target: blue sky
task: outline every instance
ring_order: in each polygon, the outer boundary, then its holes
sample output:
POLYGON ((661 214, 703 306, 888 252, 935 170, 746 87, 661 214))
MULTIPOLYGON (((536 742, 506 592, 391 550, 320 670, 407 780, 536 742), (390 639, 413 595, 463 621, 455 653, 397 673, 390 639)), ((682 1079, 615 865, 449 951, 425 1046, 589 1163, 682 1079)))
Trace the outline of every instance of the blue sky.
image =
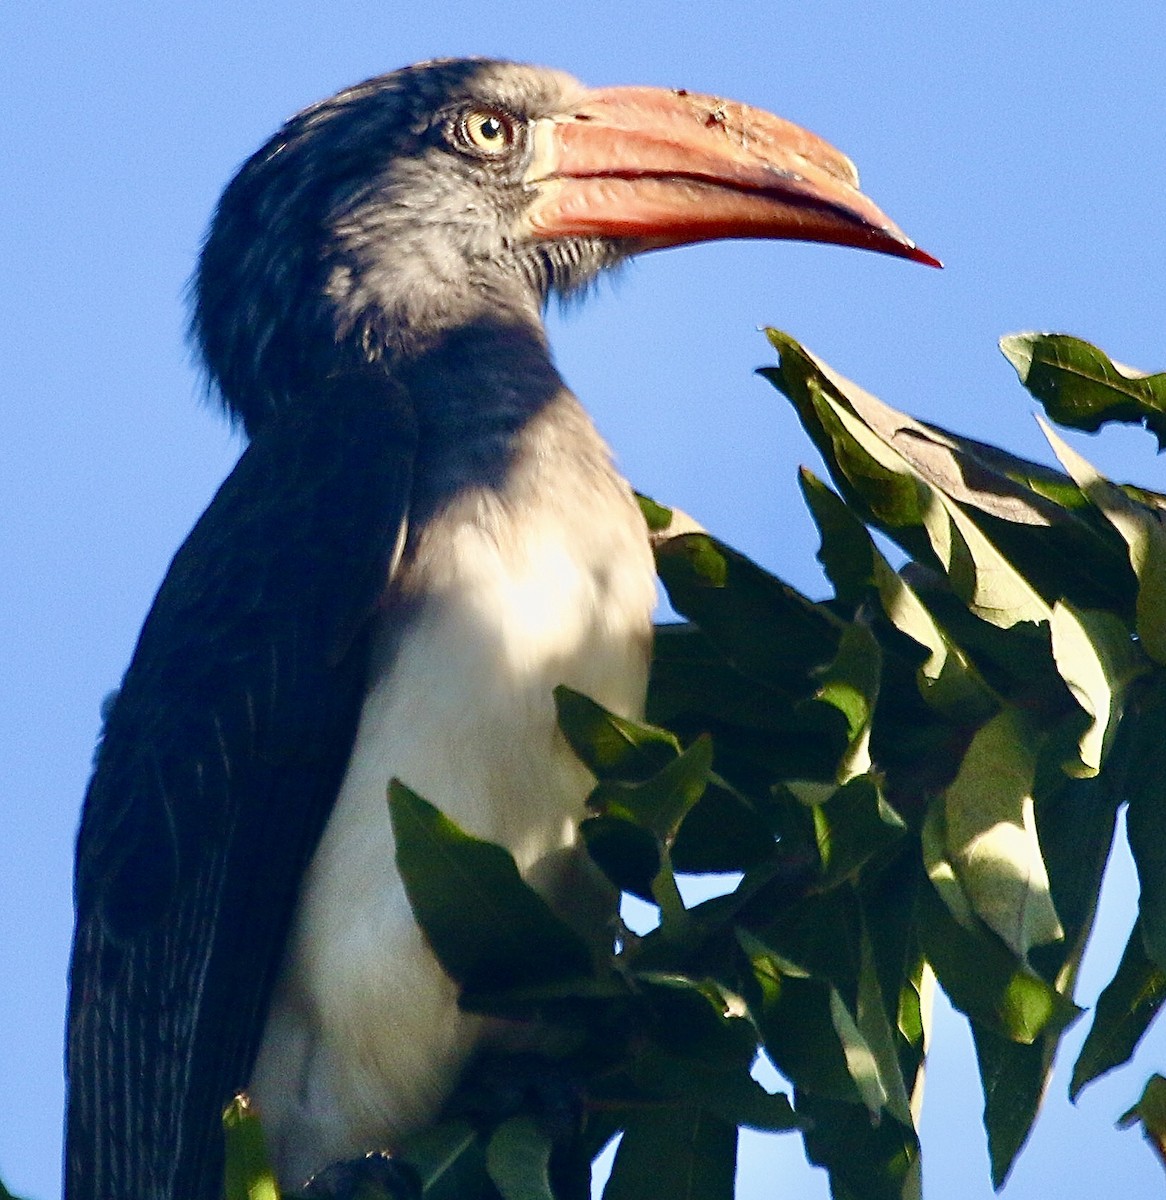
MULTIPOLYGON (((353 81, 435 54, 488 54, 556 65, 593 84, 646 83, 714 92, 769 108, 825 135, 857 160, 868 192, 921 244, 947 261, 944 273, 835 248, 737 243, 647 256, 577 309, 550 317, 559 366, 615 447, 624 472, 643 490, 686 510, 801 588, 822 595, 813 531, 795 488, 795 467, 816 457, 783 401, 751 371, 771 358, 758 325, 777 324, 898 408, 1048 461, 1025 395, 994 346, 999 335, 1028 327, 1076 332, 1142 369, 1166 369, 1166 96, 1161 72, 1166 10, 1150 5, 979 2, 975 5, 739 2, 541 4, 526 0, 421 5, 370 1, 89 5, 8 0, 0 8, 0 416, 0 615, 0 779, 0 1173, 15 1190, 45 1200, 57 1192, 62 1089, 60 1062, 70 905, 71 844, 104 696, 118 681, 165 565, 238 453, 239 444, 205 403, 184 337, 184 287, 215 198, 235 168, 290 112, 353 81)), ((1150 1071, 1166 1069, 1166 1035, 1151 1033, 1134 1068, 1091 1089, 1074 1109, 1064 1091, 1080 1029, 1071 1033, 1039 1128, 1003 1194, 1009 1200, 1057 1195, 1151 1195, 1161 1188, 1160 1169, 1136 1135, 1111 1129, 1150 1071)), ((938 1014, 924 1127, 927 1194, 951 1200, 990 1196, 973 1054, 961 1023, 938 1014)), ((740 1196, 826 1197, 828 1188, 789 1138, 747 1146, 740 1196)), ((1134 901, 1129 864, 1116 863, 1080 994, 1090 1004, 1124 945, 1134 901)), ((1076 442, 1104 471, 1166 489, 1148 438, 1126 430, 1076 442)))

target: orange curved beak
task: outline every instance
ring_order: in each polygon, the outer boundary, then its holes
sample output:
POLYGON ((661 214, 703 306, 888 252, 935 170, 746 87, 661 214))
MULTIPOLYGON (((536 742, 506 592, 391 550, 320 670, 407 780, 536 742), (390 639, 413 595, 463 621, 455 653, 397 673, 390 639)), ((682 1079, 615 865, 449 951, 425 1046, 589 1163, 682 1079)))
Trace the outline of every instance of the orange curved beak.
POLYGON ((941 262, 918 247, 859 189, 857 171, 849 159, 821 138, 766 111, 705 95, 651 88, 633 87, 590 90, 567 112, 535 122, 533 157, 525 181, 539 191, 526 215, 533 237, 548 239, 577 236, 621 237, 637 241, 646 249, 724 238, 781 238, 834 243, 877 251, 937 267, 941 262))

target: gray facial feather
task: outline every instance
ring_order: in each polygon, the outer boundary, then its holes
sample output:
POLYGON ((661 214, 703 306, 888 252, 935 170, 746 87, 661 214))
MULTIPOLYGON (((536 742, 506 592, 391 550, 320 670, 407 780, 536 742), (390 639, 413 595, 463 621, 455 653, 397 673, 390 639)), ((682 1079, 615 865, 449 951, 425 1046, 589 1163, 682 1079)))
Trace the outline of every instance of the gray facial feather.
POLYGON ((242 421, 249 435, 288 405, 308 402, 324 379, 379 366, 388 371, 423 354, 452 330, 476 321, 495 320, 541 331, 541 311, 552 291, 564 296, 586 285, 599 271, 625 258, 631 247, 597 238, 534 243, 518 233, 517 219, 531 196, 522 181, 525 157, 499 164, 456 152, 445 135, 450 123, 467 106, 502 107, 522 122, 560 110, 581 90, 569 76, 486 60, 430 62, 367 81, 300 112, 244 164, 224 194, 207 236, 193 286, 195 301, 192 329, 212 383, 230 414, 242 421))

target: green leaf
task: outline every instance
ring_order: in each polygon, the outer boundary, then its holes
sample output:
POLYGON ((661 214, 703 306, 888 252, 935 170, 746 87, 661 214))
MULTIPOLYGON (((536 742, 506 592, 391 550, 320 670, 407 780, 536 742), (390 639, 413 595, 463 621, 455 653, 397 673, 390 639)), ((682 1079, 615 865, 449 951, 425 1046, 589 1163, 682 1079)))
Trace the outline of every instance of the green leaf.
POLYGON ((1146 687, 1140 690, 1126 720, 1130 728, 1129 768, 1126 773, 1127 835, 1140 883, 1139 922, 1148 956, 1161 970, 1166 970, 1166 673, 1157 672, 1146 687))
POLYGON ((1049 882, 1035 827, 1033 792, 1038 735, 1029 719, 1011 707, 1000 712, 977 731, 943 800, 947 855, 975 912, 997 933, 1019 958, 1024 959, 1032 946, 1060 939, 1064 933, 1052 904, 1049 882))
POLYGON ((580 827, 589 855, 615 887, 650 903, 654 902, 652 885, 663 864, 662 847, 655 835, 625 815, 604 814, 585 819, 580 827))
POLYGON ((709 636, 692 625, 664 625, 657 629, 648 703, 649 719, 666 724, 688 739, 709 731, 715 739, 719 772, 754 795, 767 791, 772 777, 833 779, 837 759, 846 747, 846 727, 842 715, 828 706, 800 704, 814 692, 809 670, 830 660, 837 644, 818 661, 791 670, 786 679, 797 691, 782 692, 741 673, 709 636))
POLYGON ((1142 1127, 1143 1135, 1153 1148, 1161 1161, 1166 1167, 1166 1079, 1156 1073, 1147 1083, 1139 1101, 1119 1119, 1118 1127, 1125 1129, 1138 1122, 1142 1127))
POLYGON ((886 1082, 882 1075, 879 1062, 862 1030, 836 989, 831 987, 829 993, 829 1008, 832 1022, 842 1047, 848 1071, 872 1120, 876 1120, 888 1102, 889 1096, 886 1082))
POLYGON ((732 1200, 736 1167, 737 1129, 695 1106, 663 1106, 635 1113, 627 1123, 602 1200, 732 1200))
POLYGON ((710 737, 702 736, 648 779, 639 783, 624 783, 614 779, 602 782, 592 792, 589 803, 599 814, 625 817, 651 832, 666 846, 671 843, 684 819, 703 794, 708 782, 713 758, 713 749, 710 737))
POLYGON ((1141 668, 1126 624, 1110 613, 1074 609, 1071 605, 1058 601, 1054 606, 1050 629, 1053 656, 1058 670, 1075 699, 1091 720, 1078 742, 1078 760, 1062 764, 1067 773, 1077 776, 1092 776, 1098 773, 1124 706, 1125 691, 1141 668))
POLYGON ((1075 1101, 1085 1086, 1110 1070, 1128 1061, 1146 1030, 1166 1000, 1166 973, 1147 956, 1140 924, 1135 923, 1121 960, 1113 978, 1098 999, 1092 1025, 1074 1067, 1069 1096, 1075 1101))
POLYGON ((593 973, 591 953, 582 939, 553 913, 542 897, 523 881, 511 855, 501 847, 466 834, 438 810, 395 779, 389 787, 389 807, 397 849, 397 862, 413 912, 444 970, 468 991, 492 992, 507 987, 529 986, 593 973))
POLYGON ((875 583, 876 564, 882 557, 865 527, 841 498, 807 468, 799 467, 799 485, 820 535, 820 547, 816 556, 835 590, 837 598, 850 607, 857 607, 875 583))
POLYGON ((837 777, 839 784, 865 774, 871 768, 870 735, 878 694, 882 659, 881 650, 871 631, 858 624, 851 624, 844 629, 836 657, 819 672, 820 685, 815 696, 816 700, 834 707, 846 717, 848 729, 848 747, 838 767, 837 777))
POLYGON ((1017 1044, 992 1029, 973 1021, 972 1027, 984 1096, 984 1124, 988 1139, 993 1186, 998 1189, 1002 1186, 1035 1121, 1051 1068, 1057 1038, 1045 1035, 1028 1044, 1017 1044))
POLYGON ((671 509, 638 492, 636 498, 650 532, 656 533, 666 530, 672 522, 673 513, 671 509))
POLYGON ((239 1093, 223 1112, 223 1121, 226 1150, 224 1188, 225 1200, 281 1200, 275 1175, 271 1166, 262 1126, 246 1095, 239 1093))
POLYGON ((922 1182, 918 1139, 914 1131, 891 1117, 875 1122, 863 1108, 798 1092, 797 1109, 810 1123, 803 1136, 810 1162, 828 1169, 832 1196, 838 1200, 919 1200, 922 1182))
POLYGON ((1159 449, 1166 448, 1166 374, 1149 375, 1114 362, 1095 346, 1071 335, 1031 333, 1009 335, 1000 340, 1001 351, 1016 370, 1022 384, 1040 401, 1051 418, 1061 424, 1093 433, 1107 422, 1143 424, 1158 437, 1159 449))
POLYGON ((1081 490, 1108 520, 1127 545, 1129 562, 1138 580, 1136 607, 1136 626, 1142 649, 1159 664, 1166 664, 1166 529, 1158 512, 1130 497, 1125 491, 1104 478, 1081 456, 1056 435, 1045 423, 1041 422, 1041 428, 1059 460, 1081 490))
POLYGON ((813 603, 739 553, 706 534, 691 534, 671 539, 656 548, 657 567, 674 609, 693 621, 739 673, 767 686, 806 695, 808 672, 835 657, 843 625, 822 606, 813 603))
POLYGON ((486 1158, 483 1138, 466 1120, 458 1119, 437 1122, 406 1141, 400 1156, 416 1170, 421 1181, 425 1200, 459 1200, 480 1190, 486 1171, 486 1158))
POLYGON ((875 780, 868 776, 857 776, 837 790, 825 803, 813 805, 811 809, 823 875, 823 885, 829 887, 855 875, 863 865, 901 839, 907 831, 904 822, 885 800, 875 780))
POLYGON ((759 1024, 771 1056, 801 1090, 850 1100, 856 1092, 874 1118, 885 1109, 910 1126, 909 1103, 871 943, 862 924, 861 911, 848 889, 805 899, 756 934, 737 934, 750 957, 761 992, 759 1024), (850 1082, 839 1082, 836 1059, 839 1048, 850 1082), (798 973, 809 971, 813 980, 798 979, 798 973))
POLYGON ((799 475, 802 489, 823 539, 819 556, 840 599, 856 605, 866 590, 875 589, 887 619, 902 633, 926 651, 926 657, 916 673, 921 696, 939 710, 965 719, 989 716, 996 706, 996 699, 965 654, 949 638, 907 582, 890 565, 875 545, 873 539, 843 501, 803 467, 799 475))
POLYGON ((674 734, 664 729, 635 722, 612 713, 590 698, 561 684, 554 692, 559 725, 575 752, 598 779, 614 778, 644 780, 663 768, 680 754, 680 745, 674 734))
POLYGON ((1044 507, 1058 508, 1004 477, 992 479, 992 487, 971 491, 960 439, 897 412, 829 368, 785 335, 768 329, 768 337, 781 356, 779 369, 761 371, 793 400, 805 427, 816 441, 841 489, 914 556, 934 559, 942 568, 954 589, 978 617, 1001 628, 1049 619, 1048 605, 1022 573, 1014 568, 966 508, 973 502, 1005 518, 1048 521, 1044 507))
POLYGON ((757 1051, 757 1032, 744 1013, 744 1001, 728 992, 712 977, 699 977, 674 971, 636 969, 631 976, 644 1002, 642 1013, 644 1034, 665 1052, 691 1060, 705 1062, 722 1070, 749 1069, 757 1051))
POLYGON ((862 960, 855 1017, 857 1027, 870 1051, 878 1075, 879 1087, 883 1095, 882 1107, 907 1129, 913 1126, 910 1102, 898 1055, 895 1032, 888 1018, 887 1007, 882 994, 871 941, 864 927, 862 937, 862 960))
MULTIPOLYGON (((2 1180, 0 1180, 0 1200, 21 1200, 21 1198, 10 1192, 4 1184, 2 1180)), ((227 1200, 232 1200, 229 1196, 227 1200)))
POLYGON ((774 819, 768 797, 756 802, 714 775, 700 800, 687 815, 679 828, 670 853, 674 867, 680 873, 743 872, 771 860, 774 850, 774 819))
POLYGON ((742 1060, 718 1062, 666 1052, 650 1043, 638 1053, 635 1061, 634 1080, 649 1095, 674 1103, 694 1105, 717 1116, 727 1123, 772 1132, 790 1131, 798 1128, 799 1122, 786 1096, 781 1093, 768 1093, 749 1073, 748 1063, 742 1060))
POLYGON ((1077 1007, 1017 958, 995 936, 981 926, 969 928, 955 920, 934 888, 926 885, 919 889, 917 904, 919 938, 922 950, 954 1007, 1013 1042, 1031 1044, 1045 1031, 1060 1032, 1080 1015, 1077 1007))
POLYGON ((1084 779, 1068 778, 1061 768, 1068 739, 1063 730, 1061 739, 1050 739, 1040 759, 1035 799, 1035 816, 1042 852, 1049 876, 1051 898, 1066 935, 1063 941, 1032 948, 1029 963, 1063 994, 1072 996, 1080 963, 1092 928, 1104 872, 1116 830, 1116 818, 1123 791, 1121 779, 1125 749, 1117 742, 1100 776, 1084 779))
POLYGON ((904 1087, 911 1098, 913 1116, 917 1118, 922 1089, 923 1056, 930 1023, 936 977, 924 961, 918 942, 915 917, 917 889, 927 885, 917 858, 917 848, 904 839, 895 856, 880 864, 878 869, 864 872, 858 887, 863 930, 870 947, 877 982, 890 1026, 904 1087))
POLYGON ((550 1185, 549 1166, 552 1144, 550 1137, 532 1117, 518 1116, 504 1121, 492 1135, 487 1148, 487 1171, 504 1200, 556 1200, 550 1185))
POLYGON ((763 944, 741 931, 739 937, 752 965, 757 986, 757 998, 751 1003, 751 1012, 759 1027, 767 1053, 784 1076, 793 1082, 799 1092, 859 1103, 859 1095, 836 1026, 832 1004, 836 989, 824 981, 796 976, 783 971, 779 959, 767 951, 763 944))
POLYGON ((862 958, 861 938, 862 934, 861 913, 853 888, 842 886, 826 890, 815 890, 770 915, 768 920, 751 922, 750 936, 776 954, 789 967, 829 982, 837 987, 851 1008, 856 1003, 862 958))

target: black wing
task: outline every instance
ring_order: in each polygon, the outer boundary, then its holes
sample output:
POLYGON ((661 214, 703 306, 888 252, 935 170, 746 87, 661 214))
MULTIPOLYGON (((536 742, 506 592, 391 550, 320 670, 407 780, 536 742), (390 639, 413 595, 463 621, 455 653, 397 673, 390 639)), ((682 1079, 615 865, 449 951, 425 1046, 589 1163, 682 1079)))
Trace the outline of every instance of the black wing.
POLYGON ((175 557, 146 622, 120 692, 109 713, 82 815, 75 878, 76 907, 67 1049, 68 1091, 66 1193, 68 1200, 220 1200, 222 1185, 221 1112, 232 1094, 248 1083, 302 873, 326 822, 350 753, 365 687, 371 617, 387 586, 393 551, 406 514, 416 438, 411 412, 383 381, 338 384, 309 408, 283 415, 261 430, 175 557))

